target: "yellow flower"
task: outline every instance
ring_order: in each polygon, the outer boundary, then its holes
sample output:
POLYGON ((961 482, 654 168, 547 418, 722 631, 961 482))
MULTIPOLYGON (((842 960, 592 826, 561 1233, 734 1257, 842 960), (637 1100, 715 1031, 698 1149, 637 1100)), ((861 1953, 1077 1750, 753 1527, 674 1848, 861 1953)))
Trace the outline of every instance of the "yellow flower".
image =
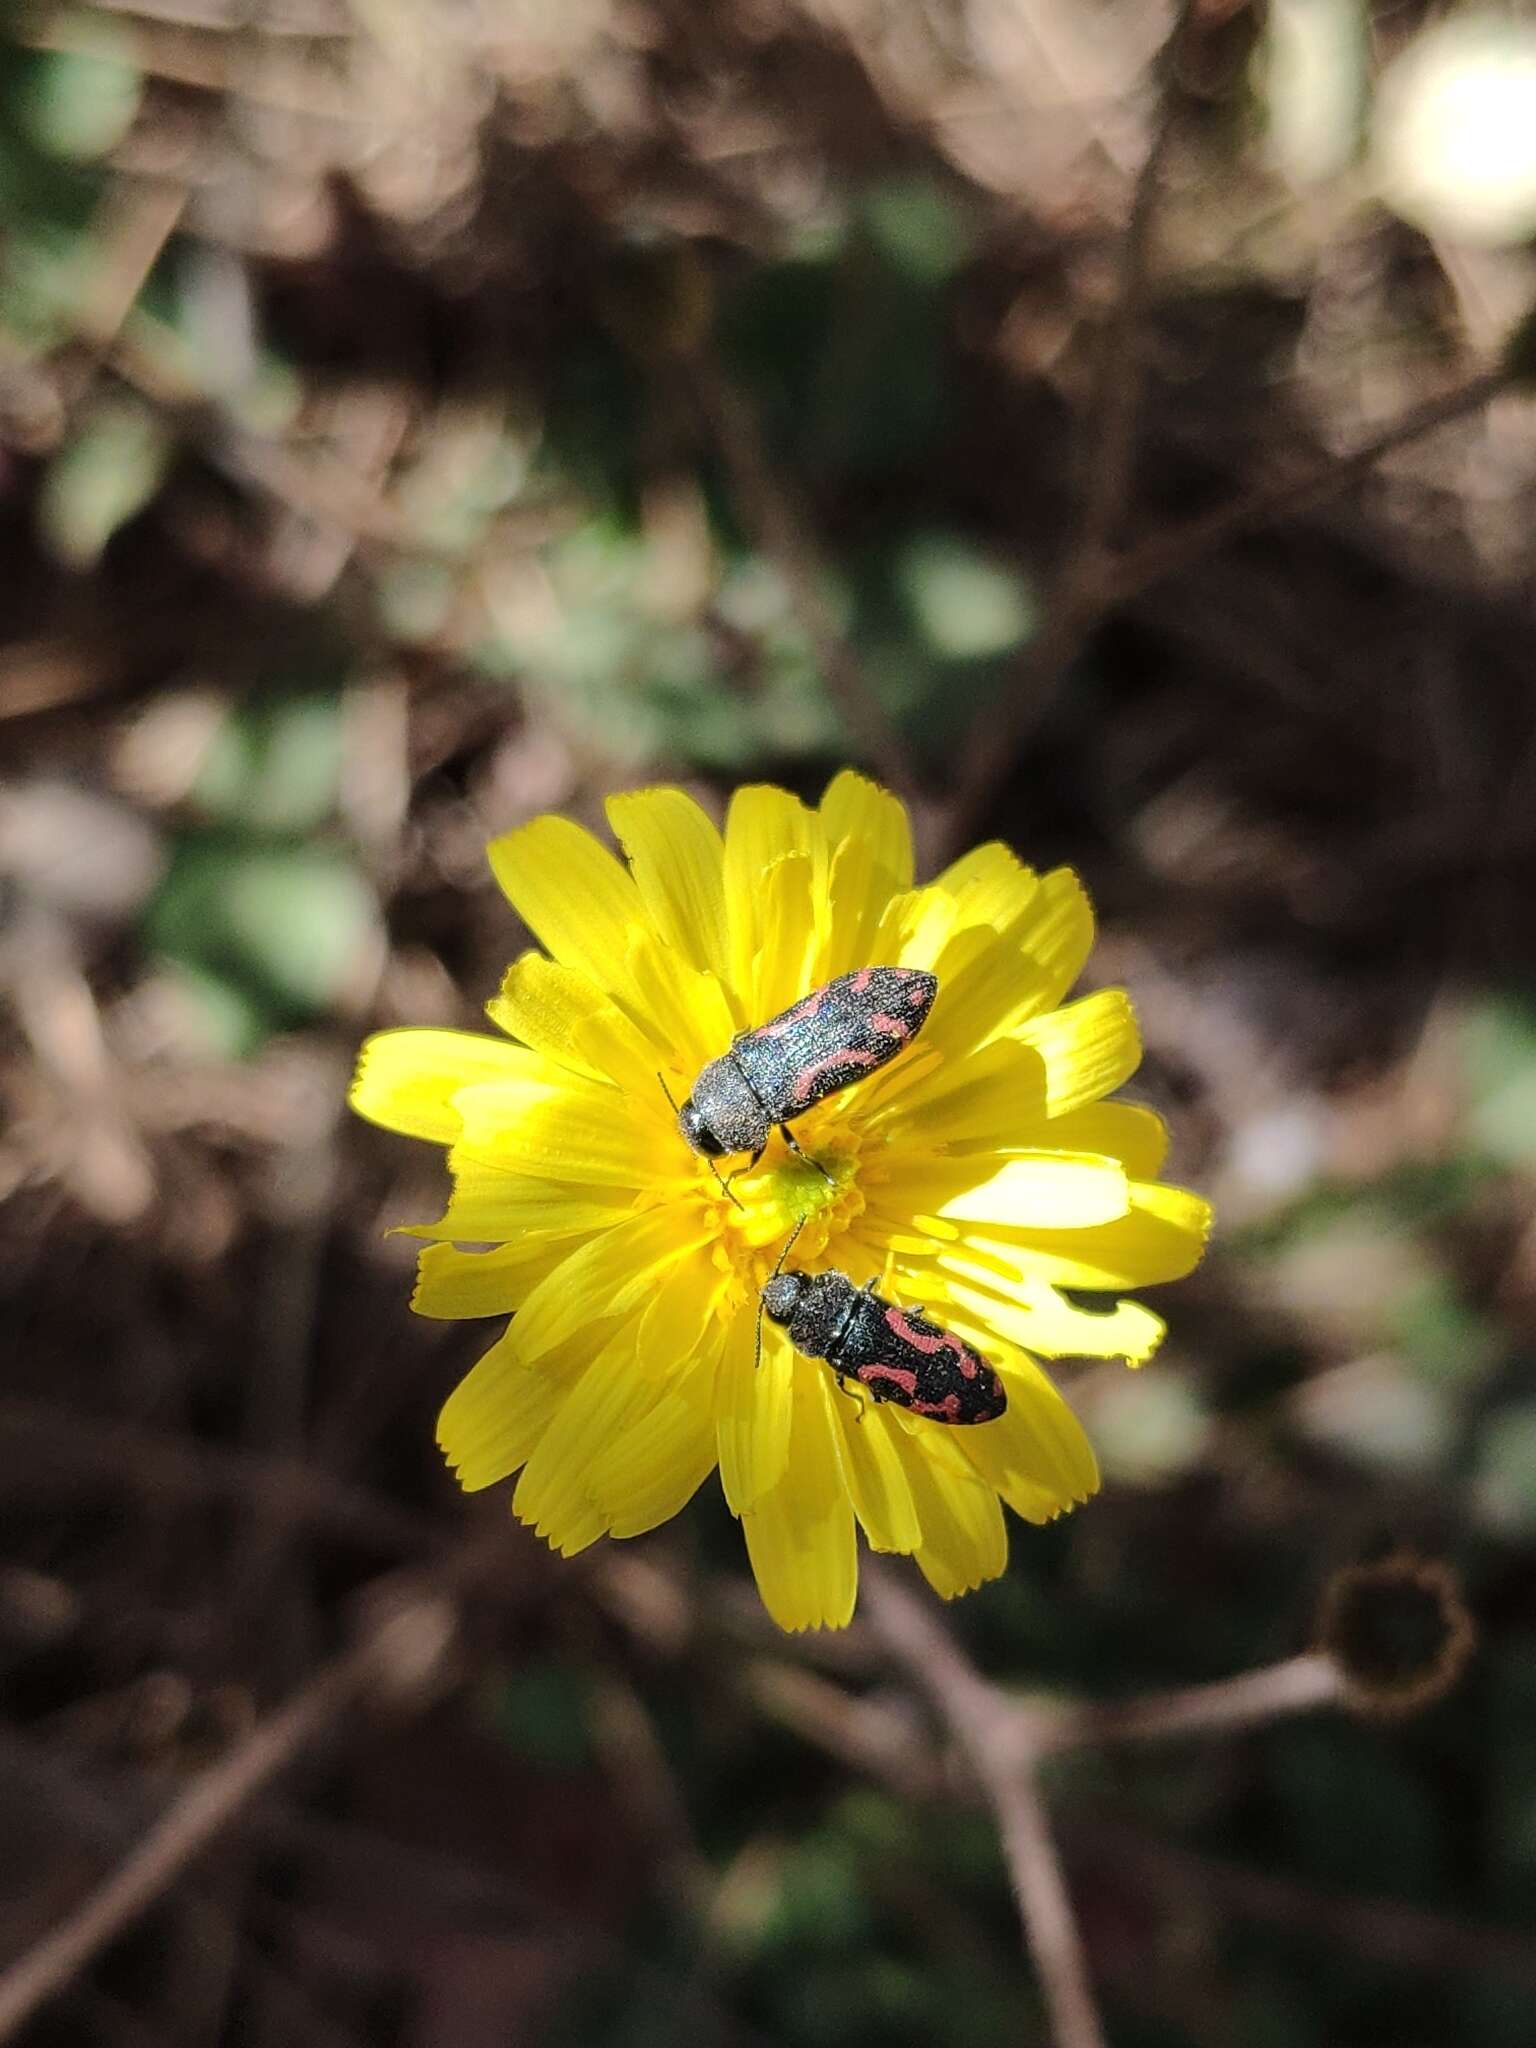
POLYGON ((1210 1217, 1200 1198, 1156 1181, 1166 1133, 1147 1109, 1101 1101, 1136 1069, 1140 1045, 1128 998, 1108 990, 1060 1007, 1092 944, 1091 906, 1070 870, 1036 875, 999 843, 979 848, 916 889, 906 812, 890 794, 844 771, 814 811, 773 786, 738 790, 722 834, 683 792, 661 787, 611 798, 607 812, 628 867, 573 822, 545 816, 490 845, 490 862, 505 893, 547 950, 517 959, 488 1011, 505 1038, 436 1030, 385 1031, 364 1046, 351 1101, 365 1118, 447 1146, 453 1194, 422 1255, 413 1307, 430 1317, 513 1317, 442 1410, 438 1439, 467 1490, 520 1473, 512 1507, 562 1554, 650 1529, 679 1511, 717 1464, 767 1608, 784 1629, 846 1624, 855 1603, 857 1522, 872 1549, 911 1554, 939 1594, 954 1597, 1003 1571, 1008 1541, 1000 1503, 1043 1523, 1095 1491, 1098 1470, 1079 1423, 1036 1359, 1067 1355, 1146 1360, 1164 1333, 1161 1321, 1134 1301, 1086 1311, 1064 1289, 1108 1293, 1185 1274, 1199 1259, 1210 1217), (773 1139, 757 1169, 736 1179, 737 1209, 680 1137, 657 1070, 680 1102, 705 1062, 821 982, 869 963, 932 969, 940 989, 919 1040, 879 1072, 799 1118, 795 1134, 833 1184, 773 1139), (983 1425, 953 1426, 840 1393, 826 1364, 795 1354, 782 1330, 765 1320, 757 1361, 758 1292, 789 1232, 804 1217, 794 1267, 835 1268, 937 1318, 983 1351, 1003 1378, 1007 1413, 983 1425))

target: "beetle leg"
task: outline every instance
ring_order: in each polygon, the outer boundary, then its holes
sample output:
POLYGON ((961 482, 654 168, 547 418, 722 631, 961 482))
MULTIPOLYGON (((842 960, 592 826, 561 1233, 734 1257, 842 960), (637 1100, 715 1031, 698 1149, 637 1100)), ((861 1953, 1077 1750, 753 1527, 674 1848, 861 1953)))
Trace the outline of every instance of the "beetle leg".
POLYGON ((861 1385, 857 1395, 849 1385, 846 1377, 842 1373, 834 1371, 834 1378, 839 1392, 856 1405, 856 1420, 862 1424, 866 1405, 871 1398, 868 1390, 861 1385))
POLYGON ((818 1171, 829 1186, 837 1187, 836 1178, 829 1170, 802 1148, 786 1124, 781 1123, 778 1128, 788 1148, 818 1171))
MULTIPOLYGON (((765 1147, 759 1147, 752 1155, 746 1165, 738 1168, 725 1178, 722 1184, 726 1192, 730 1193, 731 1183, 737 1178, 754 1170, 763 1155, 765 1147)), ((732 1196, 738 1207, 742 1206, 738 1198, 732 1196)))

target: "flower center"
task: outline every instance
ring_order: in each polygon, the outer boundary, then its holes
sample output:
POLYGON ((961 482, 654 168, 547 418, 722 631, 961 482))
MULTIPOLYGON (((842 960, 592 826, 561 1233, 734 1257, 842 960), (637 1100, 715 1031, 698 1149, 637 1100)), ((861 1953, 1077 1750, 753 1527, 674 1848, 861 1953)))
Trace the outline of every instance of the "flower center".
POLYGON ((803 1150, 795 1153, 776 1132, 758 1165, 730 1183, 740 1208, 722 1196, 718 1202, 721 1230, 712 1255, 724 1281, 717 1303, 719 1313, 729 1316, 756 1305, 757 1296, 793 1237, 788 1263, 796 1268, 836 1263, 832 1248, 865 1209, 865 1197, 859 1184, 864 1149, 857 1134, 843 1125, 796 1137, 803 1150))

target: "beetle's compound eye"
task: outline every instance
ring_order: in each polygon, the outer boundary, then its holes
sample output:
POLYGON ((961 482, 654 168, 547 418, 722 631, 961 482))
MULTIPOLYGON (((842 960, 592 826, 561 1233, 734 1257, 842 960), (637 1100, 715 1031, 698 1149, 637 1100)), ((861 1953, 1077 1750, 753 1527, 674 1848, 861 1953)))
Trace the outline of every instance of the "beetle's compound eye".
POLYGON ((798 1305, 805 1283, 804 1276, 796 1273, 785 1273, 774 1276, 766 1283, 761 1294, 763 1312, 776 1324, 785 1325, 790 1322, 798 1305))
POLYGON ((712 1159, 723 1156, 727 1149, 705 1122, 702 1114, 690 1098, 683 1104, 678 1117, 679 1130, 693 1151, 712 1159))

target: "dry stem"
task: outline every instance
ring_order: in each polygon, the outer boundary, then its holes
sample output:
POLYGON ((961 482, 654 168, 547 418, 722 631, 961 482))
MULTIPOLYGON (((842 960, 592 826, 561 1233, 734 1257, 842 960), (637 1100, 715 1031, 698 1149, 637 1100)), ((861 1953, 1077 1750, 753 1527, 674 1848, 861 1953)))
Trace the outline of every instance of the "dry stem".
POLYGON ((888 1648, 935 1703, 965 1753, 997 1815, 1024 1932, 1034 1960, 1057 2048, 1104 2048, 1104 2037, 1091 1989, 1084 1950, 1035 1775, 1039 1751, 1025 1713, 979 1677, 930 1610, 887 1571, 867 1568, 869 1614, 888 1648))
POLYGON ((1163 581, 1192 567, 1240 535, 1279 523, 1284 518, 1342 493, 1387 455, 1456 420, 1477 411, 1514 386, 1510 369, 1500 365, 1475 375, 1455 388, 1408 409, 1401 417, 1348 454, 1325 461, 1300 476, 1257 491, 1129 552, 1109 570, 1100 596, 1104 608, 1132 600, 1163 581))
MULTIPOLYGON (((888 1650, 939 1709, 996 1816, 1028 1946, 1036 1966, 1056 2048, 1103 2048, 1104 2035, 1093 1997, 1084 1950, 1039 1784, 1039 1765, 1054 1752, 1111 1741, 1162 1739, 1227 1730, 1334 1703, 1342 1696, 1338 1673, 1330 1658, 1311 1652, 1235 1678, 1106 1706, 1082 1702, 1039 1703, 1017 1699, 983 1679, 960 1651, 934 1612, 885 1568, 866 1566, 868 1616, 888 1650)), ((859 1744, 843 1739, 838 1752, 856 1755, 859 1744)), ((819 1719, 831 1719, 826 1701, 820 1701, 819 1719)), ((881 1745, 876 1756, 881 1768, 889 1762, 881 1745)))
POLYGON ((181 1794, 113 1873, 66 1920, 0 1976, 0 2044, 12 2040, 46 2002, 66 1988, 91 1962, 163 1896, 202 1852, 227 1829, 254 1797, 364 1694, 380 1686, 416 1688, 449 1646, 440 1598, 422 1587, 412 1605, 402 1599, 398 1580, 389 1582, 357 1644, 323 1666, 279 1712, 260 1723, 226 1759, 203 1774, 181 1794))

